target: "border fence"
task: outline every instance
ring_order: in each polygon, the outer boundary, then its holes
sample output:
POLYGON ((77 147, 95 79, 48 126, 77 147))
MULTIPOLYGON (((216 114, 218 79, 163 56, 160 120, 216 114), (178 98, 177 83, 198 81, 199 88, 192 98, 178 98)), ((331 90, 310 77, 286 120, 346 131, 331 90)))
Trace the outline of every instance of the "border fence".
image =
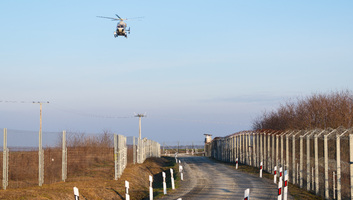
POLYGON ((336 129, 318 130, 292 130, 283 132, 270 130, 254 131, 246 131, 240 132, 224 137, 216 137, 210 142, 205 144, 205 156, 226 162, 235 163, 237 159, 243 164, 255 167, 260 167, 260 163, 263 162, 263 169, 269 173, 274 173, 274 166, 281 167, 288 171, 289 177, 289 182, 323 197, 326 199, 353 199, 353 129, 348 129, 340 128, 336 129))
MULTIPOLYGON (((10 130, 4 129, 3 135, 2 162, 0 169, 2 169, 2 188, 21 188, 31 186, 54 183, 68 180, 81 180, 85 177, 114 178, 114 180, 118 180, 128 164, 140 164, 150 157, 161 157, 160 144, 146 138, 141 139, 134 137, 128 137, 121 135, 107 133, 91 135, 80 133, 70 132, 54 133, 57 137, 56 145, 48 145, 41 150, 37 147, 18 147, 8 146, 8 138, 12 137, 11 142, 15 138, 22 136, 22 131, 10 130)), ((38 138, 38 132, 25 131, 25 134, 38 138)), ((44 131, 43 136, 47 135, 44 131)))

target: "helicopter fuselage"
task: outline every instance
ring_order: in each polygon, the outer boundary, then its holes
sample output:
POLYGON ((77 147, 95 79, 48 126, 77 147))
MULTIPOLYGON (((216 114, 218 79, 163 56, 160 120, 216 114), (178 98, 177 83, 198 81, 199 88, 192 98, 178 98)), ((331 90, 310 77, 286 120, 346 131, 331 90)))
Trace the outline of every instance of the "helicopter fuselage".
POLYGON ((114 33, 114 37, 123 36, 127 37, 127 31, 128 31, 130 30, 126 30, 126 26, 127 26, 125 22, 121 21, 117 24, 116 31, 114 33))

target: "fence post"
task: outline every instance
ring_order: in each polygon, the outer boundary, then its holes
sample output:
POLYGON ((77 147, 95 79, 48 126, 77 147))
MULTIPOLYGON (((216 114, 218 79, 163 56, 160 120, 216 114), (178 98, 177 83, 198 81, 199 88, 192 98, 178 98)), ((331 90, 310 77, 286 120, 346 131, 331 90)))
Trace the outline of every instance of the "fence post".
POLYGON ((260 132, 257 132, 256 141, 257 139, 256 146, 257 144, 256 155, 257 158, 256 159, 256 166, 257 168, 260 164, 260 144, 259 146, 260 142, 260 132))
MULTIPOLYGON (((289 135, 286 135, 286 163, 287 169, 286 167, 288 175, 289 178, 289 168, 290 164, 289 159, 289 136, 294 132, 290 133, 289 135)), ((288 178, 287 179, 288 181, 288 178)))
POLYGON ((310 140, 311 134, 309 134, 308 136, 307 134, 306 141, 307 145, 306 145, 307 147, 306 152, 307 156, 306 154, 307 162, 307 181, 306 179, 307 185, 307 190, 309 191, 311 190, 310 181, 310 177, 311 179, 310 174, 310 140))
POLYGON ((280 135, 281 143, 281 166, 284 170, 284 140, 283 136, 288 133, 286 132, 280 135))
POLYGON ((276 135, 276 151, 275 164, 276 166, 280 166, 279 157, 279 135, 276 135))
POLYGON ((7 130, 8 129, 4 128, 3 133, 3 188, 5 191, 8 185, 8 175, 9 157, 9 149, 7 147, 7 130))
POLYGON ((270 156, 271 146, 270 141, 271 143, 270 139, 271 141, 270 133, 267 133, 267 160, 268 170, 271 174, 272 173, 272 169, 273 167, 271 163, 270 162, 270 156))
POLYGON ((265 171, 269 171, 267 156, 266 151, 267 149, 266 140, 267 142, 266 137, 266 132, 264 132, 263 137, 264 137, 263 144, 263 150, 264 158, 263 157, 264 165, 265 167, 263 168, 267 170, 265 171))
POLYGON ((337 134, 336 137, 336 154, 337 170, 337 199, 340 200, 341 200, 341 165, 340 148, 340 137, 346 133, 347 131, 346 129, 341 135, 337 134))
POLYGON ((336 191, 335 176, 335 172, 333 171, 332 181, 333 183, 332 187, 333 191, 333 199, 337 199, 335 198, 336 196, 336 191))
POLYGON ((300 170, 299 168, 300 172, 299 170, 300 178, 299 178, 300 180, 300 188, 304 187, 303 186, 303 137, 305 136, 301 136, 299 137, 300 139, 300 170))
POLYGON ((353 199, 353 134, 349 134, 349 147, 350 151, 349 155, 350 159, 349 158, 350 174, 350 189, 351 199, 353 199))
POLYGON ((328 177, 329 179, 328 174, 328 148, 327 137, 329 136, 325 135, 324 136, 324 157, 325 173, 325 199, 329 199, 329 188, 328 177))
POLYGON ((66 131, 63 131, 62 142, 62 179, 65 183, 65 181, 67 177, 67 155, 66 138, 66 131))
POLYGON ((277 166, 275 163, 274 158, 275 160, 275 133, 272 133, 272 138, 271 136, 272 140, 272 146, 271 161, 271 166, 277 166))
POLYGON ((114 134, 113 138, 114 136, 114 167, 115 171, 114 180, 118 180, 118 146, 117 142, 118 142, 117 138, 117 134, 114 134))
POLYGON ((137 155, 136 148, 137 150, 136 145, 135 136, 133 136, 133 164, 136 164, 136 159, 137 155))
POLYGON ((296 169, 295 154, 295 137, 298 133, 297 134, 293 134, 292 139, 292 178, 293 180, 292 179, 293 184, 296 184, 296 169))
POLYGON ((259 158, 260 162, 260 167, 262 166, 261 162, 262 163, 264 159, 263 158, 263 148, 262 147, 264 135, 265 134, 261 133, 260 138, 260 160, 259 158))
POLYGON ((242 146, 242 134, 240 134, 239 137, 239 154, 240 162, 243 163, 243 156, 242 149, 243 151, 242 146))
POLYGON ((319 135, 314 135, 314 145, 315 151, 314 149, 315 153, 315 192, 317 196, 319 193, 319 171, 318 154, 318 139, 319 135))

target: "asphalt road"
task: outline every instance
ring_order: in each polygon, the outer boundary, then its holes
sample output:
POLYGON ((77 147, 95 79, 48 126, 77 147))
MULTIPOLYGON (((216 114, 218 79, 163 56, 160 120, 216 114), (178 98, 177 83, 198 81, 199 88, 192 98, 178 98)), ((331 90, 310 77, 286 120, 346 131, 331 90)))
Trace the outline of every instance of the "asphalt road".
MULTIPOLYGON (((261 199, 277 199, 277 194, 278 192, 277 185, 270 180, 247 174, 234 169, 222 163, 216 162, 208 158, 204 157, 179 156, 178 159, 180 159, 184 168, 184 181, 181 181, 180 187, 163 197, 162 199, 175 199, 182 198, 182 200, 211 199, 244 199, 244 191, 248 188, 250 188, 250 200, 261 199)), ((293 199, 290 195, 287 199, 293 199)))

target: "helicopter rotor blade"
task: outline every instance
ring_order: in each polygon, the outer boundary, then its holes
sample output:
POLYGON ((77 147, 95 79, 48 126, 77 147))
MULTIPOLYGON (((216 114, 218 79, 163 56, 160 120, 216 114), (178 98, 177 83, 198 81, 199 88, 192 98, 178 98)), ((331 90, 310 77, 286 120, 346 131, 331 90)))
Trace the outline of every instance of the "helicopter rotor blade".
POLYGON ((115 14, 120 20, 123 20, 119 15, 115 14))
POLYGON ((114 21, 121 20, 121 19, 114 18, 110 17, 98 16, 96 17, 103 18, 110 19, 114 21))
POLYGON ((143 18, 145 17, 134 17, 132 18, 127 18, 123 20, 138 20, 143 18))

